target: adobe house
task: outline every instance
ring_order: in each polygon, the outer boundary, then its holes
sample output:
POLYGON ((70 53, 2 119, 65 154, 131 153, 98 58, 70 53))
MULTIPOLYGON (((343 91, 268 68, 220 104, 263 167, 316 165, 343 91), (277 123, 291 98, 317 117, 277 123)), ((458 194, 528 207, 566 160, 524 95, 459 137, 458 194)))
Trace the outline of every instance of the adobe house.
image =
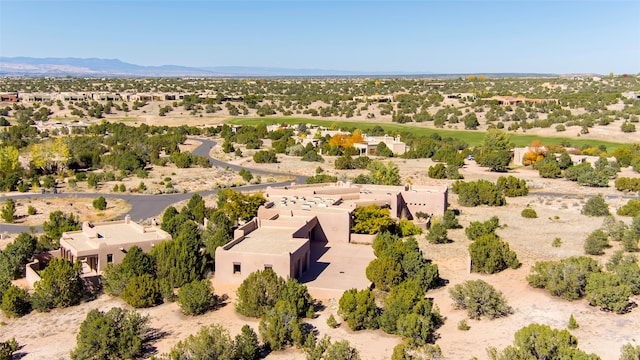
POLYGON ((419 212, 434 216, 443 215, 448 205, 447 199, 448 191, 446 187, 354 185, 349 182, 339 182, 334 184, 294 185, 282 187, 268 187, 265 192, 268 201, 260 207, 256 218, 236 230, 233 241, 216 250, 216 283, 221 284, 239 284, 252 272, 266 268, 272 268, 279 276, 300 279, 313 264, 312 260, 320 257, 315 251, 332 247, 341 248, 353 242, 362 243, 371 241, 372 235, 351 234, 353 212, 357 207, 373 204, 389 208, 391 217, 395 219, 403 218, 414 219, 419 212))
POLYGON ((18 100, 18 93, 16 92, 10 92, 8 93, 0 93, 0 102, 17 102, 18 100))
POLYGON ((400 136, 393 137, 385 135, 376 137, 374 136, 368 136, 365 134, 363 135, 364 139, 363 141, 352 145, 358 150, 360 155, 376 155, 376 150, 379 143, 384 143, 391 150, 394 155, 401 155, 408 151, 409 147, 405 143, 400 140, 400 136))
POLYGON ((71 261, 80 260, 86 263, 90 270, 100 275, 109 263, 117 264, 121 263, 128 249, 135 245, 139 247, 145 252, 149 252, 156 243, 171 239, 171 235, 155 226, 144 226, 132 221, 128 215, 121 221, 102 222, 92 224, 84 222, 81 230, 64 232, 60 240, 60 256, 71 261))

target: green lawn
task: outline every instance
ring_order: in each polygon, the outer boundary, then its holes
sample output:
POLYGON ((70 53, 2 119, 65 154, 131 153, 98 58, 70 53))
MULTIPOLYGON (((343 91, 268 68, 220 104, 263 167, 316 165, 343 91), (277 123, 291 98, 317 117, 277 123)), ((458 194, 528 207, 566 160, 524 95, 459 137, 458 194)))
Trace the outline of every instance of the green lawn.
MULTIPOLYGON (((363 129, 372 128, 377 125, 381 126, 389 135, 396 133, 407 131, 413 132, 417 135, 428 135, 436 133, 443 137, 452 137, 461 139, 472 146, 480 145, 485 132, 480 131, 456 130, 436 129, 412 126, 411 124, 339 121, 332 120, 280 117, 274 117, 272 118, 237 118, 226 121, 227 123, 239 125, 273 124, 280 123, 296 124, 305 123, 322 126, 330 128, 351 128, 353 127, 363 129)), ((604 144, 609 152, 628 144, 597 140, 549 136, 541 136, 510 133, 511 140, 517 146, 525 146, 529 144, 534 140, 539 140, 544 144, 559 144, 565 141, 579 148, 586 144, 592 147, 597 147, 604 144)))

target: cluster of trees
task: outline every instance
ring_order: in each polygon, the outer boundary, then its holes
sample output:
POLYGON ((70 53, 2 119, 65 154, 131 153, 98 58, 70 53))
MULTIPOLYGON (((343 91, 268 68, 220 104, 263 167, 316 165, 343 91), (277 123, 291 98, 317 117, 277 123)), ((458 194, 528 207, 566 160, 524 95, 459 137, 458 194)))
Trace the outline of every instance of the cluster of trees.
POLYGON ((637 279, 640 274, 640 268, 637 262, 637 257, 632 255, 624 255, 621 251, 615 253, 607 264, 608 272, 604 272, 598 262, 588 257, 572 257, 557 261, 544 261, 538 262, 532 267, 531 272, 527 279, 531 286, 547 289, 552 295, 561 297, 568 300, 574 300, 586 297, 591 306, 597 306, 606 311, 612 311, 618 313, 624 313, 630 309, 629 298, 632 294, 640 294, 640 284, 637 279))
POLYGON ((445 166, 444 164, 440 163, 429 167, 428 172, 428 177, 436 179, 449 179, 454 180, 463 179, 463 176, 459 172, 459 167, 454 165, 445 166))
POLYGON ((405 240, 388 233, 381 233, 375 238, 373 246, 376 257, 366 269, 367 278, 373 282, 375 288, 385 292, 382 302, 382 308, 378 308, 372 289, 357 290, 353 288, 345 292, 339 301, 339 314, 352 330, 382 328, 386 333, 399 335, 406 339, 410 346, 421 347, 433 341, 435 330, 444 322, 431 300, 424 297, 426 291, 439 285, 439 275, 437 267, 424 258, 415 239, 411 237, 405 240))
POLYGON ((628 252, 635 252, 639 251, 638 245, 640 238, 640 216, 636 216, 629 225, 620 220, 616 220, 613 216, 609 215, 604 218, 601 228, 595 230, 588 235, 584 244, 585 253, 592 255, 603 255, 604 249, 610 247, 609 240, 621 242, 624 250, 628 252))
POLYGON ((459 180, 452 185, 452 191, 458 195, 458 202, 462 205, 471 207, 480 205, 499 206, 505 205, 506 201, 505 197, 511 197, 526 196, 529 191, 525 180, 517 178, 513 176, 500 176, 495 184, 487 180, 479 180, 472 182, 467 182, 459 180))
POLYGON ((271 350, 281 350, 290 345, 295 344, 299 346, 303 346, 307 336, 301 320, 314 315, 313 301, 307 290, 306 286, 300 284, 294 279, 285 280, 280 277, 271 269, 267 269, 250 274, 243 282, 237 290, 237 296, 236 311, 246 316, 255 317, 260 317, 259 333, 266 347, 271 350))
POLYGON ((381 161, 374 160, 376 161, 371 161, 367 168, 369 170, 369 174, 360 174, 353 179, 353 182, 357 184, 393 185, 400 185, 401 181, 398 166, 390 161, 386 164, 381 161))

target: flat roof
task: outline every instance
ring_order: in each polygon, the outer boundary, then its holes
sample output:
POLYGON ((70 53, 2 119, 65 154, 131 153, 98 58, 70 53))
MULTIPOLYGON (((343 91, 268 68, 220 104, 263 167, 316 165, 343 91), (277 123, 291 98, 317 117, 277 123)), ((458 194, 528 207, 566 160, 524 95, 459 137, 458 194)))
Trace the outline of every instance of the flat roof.
POLYGON ((227 250, 233 252, 257 253, 266 254, 274 254, 293 253, 310 240, 303 238, 293 238, 292 236, 295 230, 290 227, 268 227, 261 227, 247 234, 244 239, 227 250))
POLYGON ((141 232, 134 227, 135 225, 123 223, 114 223, 95 225, 92 229, 100 235, 96 238, 91 238, 82 230, 79 231, 65 232, 61 240, 73 247, 76 251, 80 252, 98 249, 102 242, 110 246, 115 245, 123 245, 142 242, 159 241, 166 240, 170 238, 160 232, 155 228, 146 228, 146 232, 141 232))

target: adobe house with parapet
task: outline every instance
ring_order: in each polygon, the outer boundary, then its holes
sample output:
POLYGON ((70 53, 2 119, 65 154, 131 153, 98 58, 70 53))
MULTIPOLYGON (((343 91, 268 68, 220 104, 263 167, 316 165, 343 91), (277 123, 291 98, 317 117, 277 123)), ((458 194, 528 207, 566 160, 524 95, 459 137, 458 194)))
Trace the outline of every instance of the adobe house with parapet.
MULTIPOLYGON (((256 218, 236 230, 233 241, 216 249, 216 284, 240 284, 250 273, 267 268, 272 268, 279 276, 300 279, 305 277, 305 272, 314 266, 313 261, 319 258, 314 249, 336 247, 353 243, 370 242, 372 235, 351 234, 353 212, 357 207, 373 204, 389 208, 391 217, 395 219, 403 218, 416 219, 419 212, 433 216, 441 216, 448 207, 448 191, 447 187, 354 185, 349 182, 339 182, 334 184, 294 185, 282 187, 268 187, 265 192, 268 201, 259 208, 256 218)), ((360 269, 365 282, 364 269, 360 269)), ((344 284, 349 288, 357 285, 344 284)))
POLYGON ((120 264, 131 247, 138 246, 145 252, 149 252, 159 242, 171 239, 171 235, 155 226, 145 226, 132 221, 127 214, 124 220, 94 223, 84 222, 81 230, 64 232, 60 240, 60 256, 71 261, 80 260, 86 263, 91 271, 101 274, 109 263, 120 264))

